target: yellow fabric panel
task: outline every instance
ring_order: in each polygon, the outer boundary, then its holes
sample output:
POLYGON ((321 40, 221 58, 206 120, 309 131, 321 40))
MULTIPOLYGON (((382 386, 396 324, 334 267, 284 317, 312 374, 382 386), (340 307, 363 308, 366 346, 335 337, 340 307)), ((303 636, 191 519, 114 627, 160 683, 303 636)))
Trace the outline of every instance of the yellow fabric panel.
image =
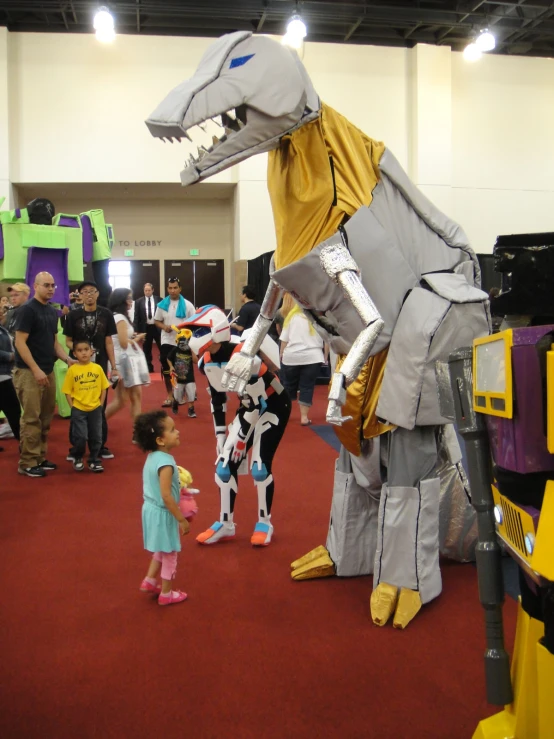
POLYGON ((299 260, 320 243, 334 234, 346 216, 351 217, 361 206, 370 204, 373 190, 379 180, 379 161, 385 149, 384 144, 371 139, 331 108, 323 104, 319 117, 283 138, 278 149, 270 152, 268 162, 268 186, 275 222, 277 246, 275 254, 276 267, 281 268, 299 260), (331 157, 333 162, 335 186, 330 161, 331 157))
MULTIPOLYGON (((349 452, 359 457, 361 450, 361 438, 370 439, 392 430, 395 426, 380 423, 376 415, 376 409, 388 353, 388 347, 376 355, 369 358, 356 379, 347 389, 346 401, 342 411, 344 416, 353 416, 352 420, 346 422, 341 426, 335 426, 335 432, 341 443, 349 452)), ((340 368, 346 356, 338 356, 336 370, 340 368)))
POLYGON ((109 388, 110 384, 102 368, 96 363, 89 362, 87 365, 75 364, 69 367, 66 374, 62 388, 62 392, 72 397, 74 407, 82 411, 89 412, 95 410, 100 404, 100 400, 102 391, 109 388))

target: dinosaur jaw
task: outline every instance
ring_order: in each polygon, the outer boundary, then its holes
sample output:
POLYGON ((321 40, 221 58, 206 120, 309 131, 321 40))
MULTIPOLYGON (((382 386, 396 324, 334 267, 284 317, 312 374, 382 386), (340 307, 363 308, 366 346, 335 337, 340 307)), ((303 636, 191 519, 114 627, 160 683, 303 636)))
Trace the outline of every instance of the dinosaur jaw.
POLYGON ((203 180, 255 154, 277 148, 281 137, 298 123, 302 117, 300 109, 276 119, 246 105, 243 104, 189 125, 188 120, 196 118, 194 111, 187 111, 182 124, 149 126, 153 135, 164 142, 178 142, 184 150, 184 167, 181 173, 181 181, 184 186, 203 180))

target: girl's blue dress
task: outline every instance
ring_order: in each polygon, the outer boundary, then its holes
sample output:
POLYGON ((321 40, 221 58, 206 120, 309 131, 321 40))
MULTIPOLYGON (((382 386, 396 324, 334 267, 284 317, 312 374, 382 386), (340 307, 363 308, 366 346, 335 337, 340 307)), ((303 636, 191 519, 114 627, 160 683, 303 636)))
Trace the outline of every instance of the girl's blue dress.
POLYGON ((165 506, 161 494, 158 470, 162 467, 171 466, 173 470, 171 493, 176 503, 179 503, 180 491, 180 485, 176 462, 171 455, 160 451, 155 451, 148 454, 143 471, 143 479, 144 501, 142 511, 143 536, 145 550, 152 552, 181 552, 181 545, 178 522, 165 506))

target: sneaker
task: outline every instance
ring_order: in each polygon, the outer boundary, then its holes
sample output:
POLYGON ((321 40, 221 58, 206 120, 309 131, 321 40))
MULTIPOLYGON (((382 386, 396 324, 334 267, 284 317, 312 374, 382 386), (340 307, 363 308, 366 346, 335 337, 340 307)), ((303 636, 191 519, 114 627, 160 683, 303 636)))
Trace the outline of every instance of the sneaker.
POLYGON ((103 465, 99 462, 89 462, 88 466, 90 471, 97 473, 101 473, 105 471, 104 470, 103 465))
POLYGON ((115 455, 107 447, 103 447, 100 453, 100 457, 103 459, 113 459, 115 455))
POLYGON ((75 471, 79 471, 79 472, 84 470, 84 464, 82 459, 80 458, 74 458, 73 463, 73 468, 75 471))
POLYGON ((4 422, 0 423, 0 438, 4 438, 5 439, 10 438, 14 438, 14 435, 8 422, 4 421, 4 422))
POLYGON ((153 593, 159 595, 161 592, 161 586, 157 584, 155 585, 152 584, 145 579, 141 583, 140 588, 139 588, 141 592, 153 593))
POLYGON ((57 469, 57 465, 54 463, 47 460, 45 460, 38 466, 41 468, 48 471, 52 471, 57 469))
POLYGON ((158 598, 158 605, 163 606, 180 603, 187 599, 187 594, 181 591, 171 591, 169 594, 165 595, 161 593, 158 598))
POLYGON ((258 522, 255 526, 251 539, 251 544, 254 546, 267 546, 270 544, 274 528, 272 524, 263 522, 258 522))
POLYGON ((41 466, 32 466, 34 467, 18 468, 18 474, 25 475, 31 477, 46 477, 46 473, 45 469, 41 466))
POLYGON ((74 462, 75 460, 75 456, 74 454, 70 452, 66 457, 66 461, 74 462))
POLYGON ((191 418, 197 418, 194 407, 190 406, 188 410, 188 417, 191 418))
POLYGON ((218 521, 213 524, 210 528, 196 537, 196 542, 203 544, 212 544, 222 540, 230 539, 235 536, 235 524, 232 522, 227 522, 223 523, 218 521))

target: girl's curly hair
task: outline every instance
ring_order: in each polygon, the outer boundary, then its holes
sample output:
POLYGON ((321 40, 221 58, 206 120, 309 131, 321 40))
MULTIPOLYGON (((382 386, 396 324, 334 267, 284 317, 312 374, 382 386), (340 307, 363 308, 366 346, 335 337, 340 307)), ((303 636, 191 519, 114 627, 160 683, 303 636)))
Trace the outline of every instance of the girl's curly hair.
POLYGON ((163 435, 164 429, 164 423, 168 416, 166 412, 161 410, 157 410, 140 414, 135 421, 133 438, 141 449, 146 452, 156 451, 158 448, 156 441, 157 438, 163 435))

